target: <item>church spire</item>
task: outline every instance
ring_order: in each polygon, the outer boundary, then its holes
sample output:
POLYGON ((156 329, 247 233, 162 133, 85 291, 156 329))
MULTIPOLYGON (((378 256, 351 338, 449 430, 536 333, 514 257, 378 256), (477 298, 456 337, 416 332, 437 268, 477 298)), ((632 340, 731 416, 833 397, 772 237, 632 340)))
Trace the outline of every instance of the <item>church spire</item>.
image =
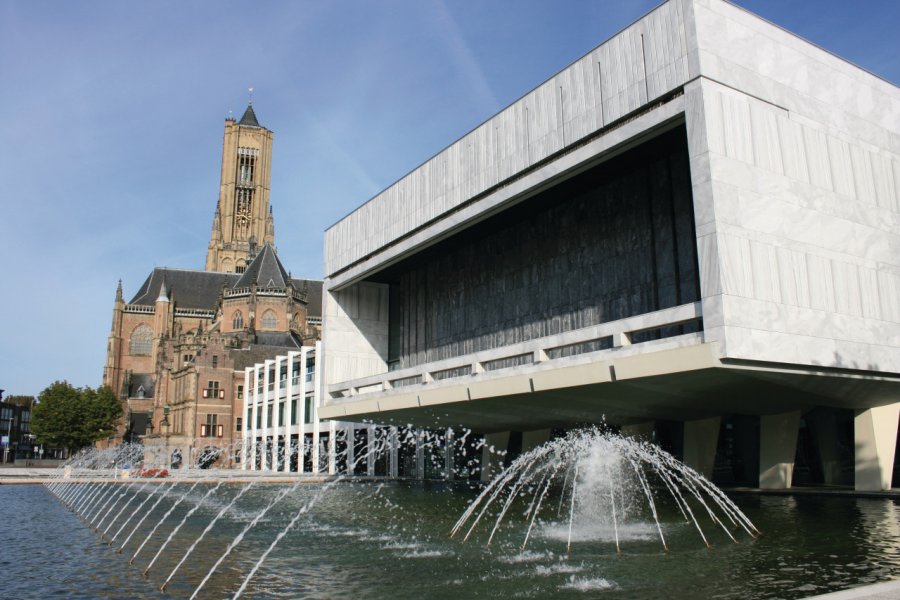
POLYGON ((273 133, 260 125, 250 96, 246 110, 239 121, 227 118, 225 125, 219 199, 215 213, 206 262, 206 270, 220 272, 243 272, 249 263, 248 256, 251 239, 260 245, 267 243, 274 244, 274 226, 270 212, 269 197, 273 133))

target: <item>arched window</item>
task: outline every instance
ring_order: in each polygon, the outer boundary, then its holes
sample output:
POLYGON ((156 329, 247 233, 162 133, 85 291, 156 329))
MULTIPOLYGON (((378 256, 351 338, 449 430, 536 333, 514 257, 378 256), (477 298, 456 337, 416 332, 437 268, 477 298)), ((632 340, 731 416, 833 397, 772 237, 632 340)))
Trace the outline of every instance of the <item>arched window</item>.
POLYGON ((152 348, 153 330, 145 324, 141 324, 132 332, 130 344, 130 353, 133 355, 150 355, 152 348))
POLYGON ((277 320, 275 314, 272 310, 268 310, 263 314, 261 323, 263 329, 276 329, 277 325, 277 320))
POLYGON ((232 324, 234 330, 242 329, 244 323, 242 314, 239 310, 234 313, 232 324))

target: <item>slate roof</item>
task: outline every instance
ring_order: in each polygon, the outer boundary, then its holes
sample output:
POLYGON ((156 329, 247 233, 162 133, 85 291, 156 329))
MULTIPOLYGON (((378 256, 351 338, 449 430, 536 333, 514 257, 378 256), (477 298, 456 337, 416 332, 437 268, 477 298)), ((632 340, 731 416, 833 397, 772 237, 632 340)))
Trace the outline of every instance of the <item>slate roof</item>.
POLYGON ((261 287, 286 287, 289 276, 275 253, 274 249, 270 244, 266 243, 233 287, 237 288, 250 287, 254 280, 261 287))
POLYGON ((297 343, 296 345, 286 346, 258 345, 252 345, 248 348, 242 349, 236 349, 231 351, 231 356, 234 362, 234 371, 242 371, 247 367, 251 367, 257 364, 276 357, 285 354, 287 350, 295 350, 299 348, 301 344, 297 343))
POLYGON ((129 304, 154 306, 164 283, 170 301, 176 303, 181 308, 202 309, 211 310, 215 309, 221 291, 224 286, 231 288, 250 287, 255 279, 259 287, 272 287, 285 288, 289 279, 296 291, 307 289, 307 312, 309 316, 322 317, 322 281, 290 278, 271 245, 266 243, 243 274, 233 273, 211 272, 160 267, 154 269, 129 304))
POLYGON ((308 316, 322 317, 322 304, 323 282, 319 280, 311 280, 292 278, 292 283, 295 290, 304 290, 304 285, 308 284, 307 309, 308 316))
POLYGON ((164 281, 167 288, 170 301, 177 302, 178 307, 211 310, 215 309, 221 291, 224 286, 233 287, 241 275, 233 273, 212 272, 156 267, 135 295, 130 304, 153 306, 159 296, 161 286, 164 281))
POLYGON ((290 332, 256 332, 256 345, 263 346, 273 346, 283 348, 299 349, 302 345, 302 341, 290 332))
POLYGON ((252 104, 249 104, 242 117, 240 121, 239 120, 239 125, 243 126, 258 127, 262 127, 258 121, 252 106, 252 104))

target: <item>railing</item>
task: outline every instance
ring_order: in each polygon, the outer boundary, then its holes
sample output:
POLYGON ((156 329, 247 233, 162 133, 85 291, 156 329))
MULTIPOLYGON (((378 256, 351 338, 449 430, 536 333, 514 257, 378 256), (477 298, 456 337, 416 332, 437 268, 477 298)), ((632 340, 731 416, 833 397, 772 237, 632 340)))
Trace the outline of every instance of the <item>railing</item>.
POLYGON ((202 309, 176 308, 175 313, 175 317, 189 317, 214 318, 216 312, 212 310, 202 309))
POLYGON ((154 306, 135 305, 125 305, 123 310, 127 313, 144 314, 152 314, 156 311, 154 306))
POLYGON ((591 352, 606 351, 641 343, 654 334, 659 340, 681 334, 666 330, 681 325, 701 322, 702 316, 700 301, 592 326, 467 355, 437 361, 345 382, 330 385, 328 390, 331 400, 419 385, 426 385, 459 377, 474 376, 509 368, 534 365, 591 352))

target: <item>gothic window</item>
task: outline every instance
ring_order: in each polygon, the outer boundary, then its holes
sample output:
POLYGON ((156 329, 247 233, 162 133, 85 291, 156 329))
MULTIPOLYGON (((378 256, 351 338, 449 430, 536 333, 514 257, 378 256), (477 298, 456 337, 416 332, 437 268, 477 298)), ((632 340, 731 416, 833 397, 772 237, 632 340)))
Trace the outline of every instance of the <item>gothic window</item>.
POLYGON ((234 216, 234 233, 236 238, 241 239, 245 239, 249 236, 252 214, 253 190, 250 188, 238 188, 236 192, 234 216))
POLYGON ((276 329, 277 325, 277 320, 275 314, 272 310, 268 310, 263 314, 261 323, 263 329, 276 329))
POLYGON ((244 273, 246 269, 246 266, 242 260, 239 260, 236 265, 235 270, 236 273, 244 273))
POLYGON ((133 355, 150 355, 152 348, 152 343, 153 333, 151 328, 145 324, 141 324, 132 333, 130 344, 130 353, 133 355))
POLYGON ((253 180, 255 161, 257 150, 249 148, 239 148, 238 152, 239 154, 238 175, 240 184, 251 184, 253 180))
POLYGON ((244 323, 242 314, 239 310, 234 313, 232 324, 234 330, 242 329, 244 323))

